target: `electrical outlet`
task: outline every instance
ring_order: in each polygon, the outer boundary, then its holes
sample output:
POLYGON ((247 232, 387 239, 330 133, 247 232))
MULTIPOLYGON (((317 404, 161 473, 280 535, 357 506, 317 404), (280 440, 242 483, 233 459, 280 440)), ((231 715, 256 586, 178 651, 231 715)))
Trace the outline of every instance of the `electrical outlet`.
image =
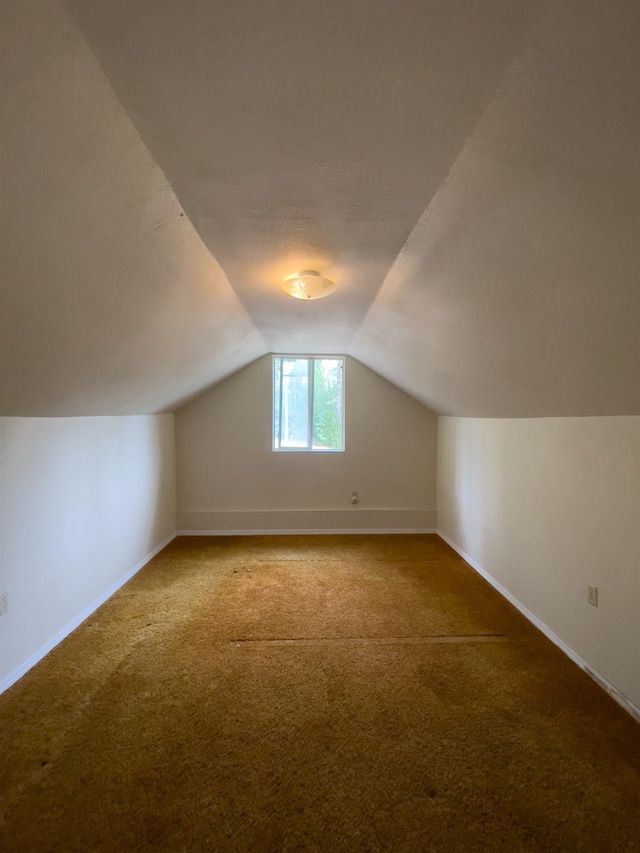
POLYGON ((5 591, 5 593, 0 594, 0 615, 4 614, 8 609, 8 595, 5 591))
POLYGON ((588 603, 595 607, 599 606, 598 605, 598 587, 588 584, 588 603))

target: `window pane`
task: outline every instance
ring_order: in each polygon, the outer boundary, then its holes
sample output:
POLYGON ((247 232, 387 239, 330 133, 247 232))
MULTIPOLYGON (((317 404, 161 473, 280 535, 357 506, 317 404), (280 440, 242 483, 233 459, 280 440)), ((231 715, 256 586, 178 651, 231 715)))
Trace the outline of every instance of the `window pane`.
POLYGON ((282 358, 282 395, 280 411, 280 439, 279 446, 283 448, 309 448, 309 443, 308 429, 309 425, 309 389, 308 385, 309 379, 308 359, 292 359, 282 358))
POLYGON ((280 446, 280 410, 281 388, 281 380, 282 358, 273 358, 273 387, 274 391, 273 396, 273 447, 277 450, 280 446))
POLYGON ((314 359, 313 364, 314 373, 313 394, 313 450, 343 450, 342 373, 343 359, 314 359))

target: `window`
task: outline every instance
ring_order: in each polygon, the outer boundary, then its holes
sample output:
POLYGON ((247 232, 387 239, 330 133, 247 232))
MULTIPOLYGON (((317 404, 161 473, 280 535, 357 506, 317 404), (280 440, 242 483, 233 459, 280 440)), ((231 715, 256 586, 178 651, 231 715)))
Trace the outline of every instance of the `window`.
POLYGON ((317 357, 273 356, 273 451, 344 451, 344 359, 340 357, 317 357))

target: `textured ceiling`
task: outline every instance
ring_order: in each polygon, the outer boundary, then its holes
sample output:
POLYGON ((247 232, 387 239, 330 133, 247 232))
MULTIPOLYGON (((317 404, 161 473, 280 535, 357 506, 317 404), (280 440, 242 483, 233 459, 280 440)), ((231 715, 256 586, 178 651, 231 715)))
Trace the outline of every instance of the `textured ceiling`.
POLYGON ((0 414, 83 414, 145 412, 170 408, 266 351, 348 352, 438 411, 481 416, 640 414, 640 283, 639 54, 640 3, 614 0, 577 3, 458 0, 252 0, 67 0, 9 0, 0 6, 2 238, 0 265, 0 414), (317 268, 340 284, 335 294, 319 303, 301 303, 281 294, 279 281, 302 268, 317 268))
POLYGON ((71 0, 69 5, 116 93, 213 256, 221 263, 235 290, 272 351, 345 351, 393 262, 432 195, 436 192, 512 61, 529 17, 524 4, 507 0, 480 4, 475 0, 430 3, 422 0, 347 2, 343 0, 217 0, 155 0, 153 4, 123 0, 98 3, 71 0), (278 285, 287 274, 314 267, 342 285, 333 298, 319 305, 302 305, 282 295, 278 285))
POLYGON ((444 414, 493 417, 640 414, 640 55, 637 39, 640 28, 640 3, 555 3, 536 26, 437 194, 433 197, 389 273, 380 294, 351 346, 352 354, 444 414))
POLYGON ((9 0, 0 4, 0 142, 0 415, 85 415, 153 412, 171 406, 264 353, 267 349, 216 261, 206 249, 165 178, 119 104, 77 28, 58 4, 37 0, 9 0))

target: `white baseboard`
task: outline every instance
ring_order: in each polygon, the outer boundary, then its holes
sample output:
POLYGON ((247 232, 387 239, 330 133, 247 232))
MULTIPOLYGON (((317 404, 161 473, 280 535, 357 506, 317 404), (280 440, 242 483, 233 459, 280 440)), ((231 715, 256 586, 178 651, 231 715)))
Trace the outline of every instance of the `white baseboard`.
POLYGON ((437 528, 437 514, 435 510, 391 509, 364 509, 356 507, 342 510, 276 510, 197 512, 178 512, 178 529, 180 535, 228 535, 354 533, 435 533, 437 528))
POLYGON ((498 592, 575 663, 584 671, 622 707, 640 723, 640 709, 605 678, 593 669, 587 662, 529 610, 469 555, 465 552, 443 532, 438 529, 437 534, 451 547, 480 575, 498 592))
POLYGON ((367 534, 371 535, 386 534, 396 535, 417 534, 438 534, 437 529, 406 529, 368 529, 358 528, 348 529, 344 528, 336 529, 320 528, 322 529, 300 529, 278 530, 271 529, 257 530, 179 530, 177 536, 251 536, 274 535, 320 535, 367 534))
POLYGON ((107 589, 91 604, 87 607, 29 658, 0 682, 0 694, 9 688, 24 675, 104 603, 176 537, 177 533, 174 533, 163 541, 130 570, 107 589))

